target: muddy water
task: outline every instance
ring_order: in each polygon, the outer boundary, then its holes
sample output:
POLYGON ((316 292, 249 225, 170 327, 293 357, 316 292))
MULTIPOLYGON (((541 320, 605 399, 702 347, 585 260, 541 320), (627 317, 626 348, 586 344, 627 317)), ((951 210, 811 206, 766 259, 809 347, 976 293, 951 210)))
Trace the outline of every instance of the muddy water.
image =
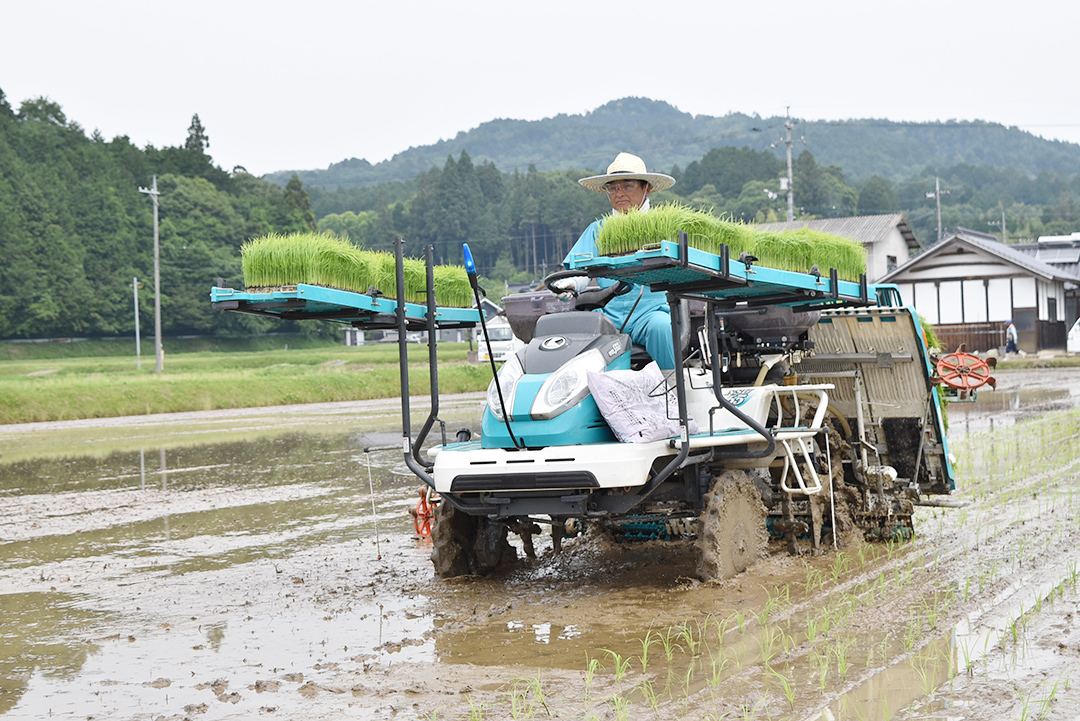
POLYGON ((958 435, 988 431, 1013 424, 1019 419, 1029 418, 1046 412, 1077 407, 1080 403, 1080 368, 1063 368, 1051 370, 1016 370, 996 371, 994 375, 997 381, 996 390, 986 387, 978 392, 975 402, 954 402, 947 405, 951 434, 958 435))
MULTIPOLYGON (((414 576, 430 576, 426 547, 414 540, 408 511, 417 484, 401 458, 400 413, 394 403, 363 403, 208 414, 179 414, 149 418, 0 427, 0 629, 4 650, 0 663, 0 712, 17 719, 68 715, 131 718, 198 712, 204 702, 225 700, 219 711, 248 717, 262 706, 255 692, 244 705, 234 694, 260 682, 280 683, 284 675, 313 678, 320 660, 359 657, 434 660, 433 642, 411 642, 432 627, 432 608, 419 594, 404 592, 401 584, 414 576), (386 578, 395 578, 396 593, 377 597, 372 591, 386 578)), ((441 417, 455 429, 475 423, 479 401, 470 397, 444 400, 441 417)), ((287 709, 284 698, 269 705, 287 709)))
MULTIPOLYGON (((793 557, 777 550, 745 574, 715 586, 694 582, 695 556, 688 542, 614 544, 600 533, 572 539, 558 558, 539 540, 540 559, 495 578, 440 581, 432 577, 426 542, 415 539, 409 513, 417 485, 396 449, 365 452, 365 448, 400 445, 398 409, 391 403, 349 404, 0 428, 0 717, 11 718, 205 719, 573 718, 1013 718, 1043 702, 1046 718, 1075 718, 1080 708, 1064 688, 1080 678, 1079 539, 1073 506, 1080 442, 1067 443, 1080 372, 999 374, 999 390, 949 408, 968 508, 920 511, 914 542, 887 546, 850 542, 839 551, 793 557), (1021 436, 1027 418, 1045 413, 1067 420, 1021 436)), ((473 396, 442 403, 448 432, 475 423, 479 401, 473 396)))

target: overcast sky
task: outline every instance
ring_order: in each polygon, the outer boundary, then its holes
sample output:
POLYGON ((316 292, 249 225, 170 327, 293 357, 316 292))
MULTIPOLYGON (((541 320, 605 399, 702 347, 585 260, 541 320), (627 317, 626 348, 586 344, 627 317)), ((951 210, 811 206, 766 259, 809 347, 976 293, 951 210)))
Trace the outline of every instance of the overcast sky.
MULTIPOLYGON (((311 0, 236 2, 231 0, 3 2, 0 23, 0 86, 14 108, 29 97, 48 96, 85 129, 160 147, 183 144, 192 115, 198 113, 210 139, 210 154, 225 170, 241 164, 256 175, 276 170, 320 168, 353 156, 378 162, 410 147, 436 142, 496 118, 533 119, 586 112, 620 97, 639 96, 665 101, 691 114, 755 113, 812 119, 883 118, 908 121, 978 119, 1018 126, 1042 137, 1080 142, 1080 99, 1076 90, 1076 28, 1080 10, 1074 1, 880 1, 656 2, 587 0, 535 2, 311 0)), ((663 168, 666 159, 646 159, 663 168)))

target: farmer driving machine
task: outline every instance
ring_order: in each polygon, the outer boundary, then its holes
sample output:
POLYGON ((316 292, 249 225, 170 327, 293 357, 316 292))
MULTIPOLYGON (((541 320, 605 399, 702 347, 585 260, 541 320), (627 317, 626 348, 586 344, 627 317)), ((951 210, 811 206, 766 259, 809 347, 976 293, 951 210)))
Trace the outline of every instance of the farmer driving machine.
MULTIPOLYGON (((623 255, 574 257, 548 283, 571 274, 617 282, 605 290, 586 290, 566 304, 545 293, 523 313, 508 303, 507 318, 526 346, 501 365, 489 386, 478 439, 464 428, 453 442, 427 443, 439 416, 436 331, 484 323, 477 310, 437 305, 432 250, 426 250, 424 303, 409 303, 393 291, 406 286, 402 240, 396 244, 394 284, 364 294, 306 284, 246 289, 213 288, 212 300, 219 309, 292 319, 324 317, 365 329, 392 328, 398 333, 404 459, 424 485, 416 529, 430 522, 435 572, 442 577, 489 573, 518 556, 508 534, 519 534, 526 556, 534 555, 533 535, 549 528, 554 552, 560 553, 566 532, 594 523, 626 538, 695 536, 702 579, 726 578, 745 569, 765 553, 769 538, 812 547, 858 529, 872 540, 910 538, 914 508, 955 489, 937 383, 949 372, 982 378, 982 367, 964 374, 965 359, 938 360, 928 351, 918 314, 903 305, 896 287, 841 279, 837 270, 801 272, 765 267, 747 252, 733 259, 726 244, 711 252, 693 247, 682 234, 623 255), (667 293, 676 368, 661 372, 604 314, 591 312, 632 283, 667 293), (415 436, 410 421, 407 333, 427 331, 431 412, 415 436)), ((478 287, 466 246, 466 269, 475 293, 478 287)))

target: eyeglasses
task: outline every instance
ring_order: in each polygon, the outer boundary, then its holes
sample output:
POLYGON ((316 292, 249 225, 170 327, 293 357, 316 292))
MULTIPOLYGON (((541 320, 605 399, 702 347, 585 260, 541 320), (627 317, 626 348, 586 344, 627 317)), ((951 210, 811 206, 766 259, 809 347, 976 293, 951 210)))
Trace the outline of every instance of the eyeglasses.
POLYGON ((619 192, 629 193, 640 188, 640 181, 636 180, 629 180, 631 181, 619 182, 611 182, 604 186, 604 190, 609 196, 617 194, 619 192))

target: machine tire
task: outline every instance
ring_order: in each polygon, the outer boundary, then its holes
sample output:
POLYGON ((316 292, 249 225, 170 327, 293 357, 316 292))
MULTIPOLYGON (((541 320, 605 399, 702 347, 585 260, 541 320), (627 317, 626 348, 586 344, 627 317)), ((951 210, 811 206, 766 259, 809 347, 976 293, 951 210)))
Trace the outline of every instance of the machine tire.
POLYGON ((445 500, 435 508, 431 526, 432 552, 430 557, 437 577, 450 578, 468 575, 486 575, 494 570, 507 559, 516 558, 516 553, 507 540, 508 528, 505 523, 475 516, 460 511, 445 500))
POLYGON ((767 554, 766 510, 762 502, 760 492, 749 474, 740 470, 728 470, 713 479, 709 490, 703 500, 703 510, 699 521, 698 538, 699 556, 698 575, 704 581, 729 579, 745 570, 767 554))
POLYGON ((495 570, 506 559, 516 558, 516 553, 507 540, 508 536, 508 527, 506 523, 485 518, 480 518, 473 546, 472 560, 474 574, 485 575, 495 570))
POLYGON ((437 577, 450 578, 471 574, 470 555, 477 536, 478 519, 460 511, 444 500, 434 510, 431 528, 431 536, 433 547, 431 558, 437 577))

